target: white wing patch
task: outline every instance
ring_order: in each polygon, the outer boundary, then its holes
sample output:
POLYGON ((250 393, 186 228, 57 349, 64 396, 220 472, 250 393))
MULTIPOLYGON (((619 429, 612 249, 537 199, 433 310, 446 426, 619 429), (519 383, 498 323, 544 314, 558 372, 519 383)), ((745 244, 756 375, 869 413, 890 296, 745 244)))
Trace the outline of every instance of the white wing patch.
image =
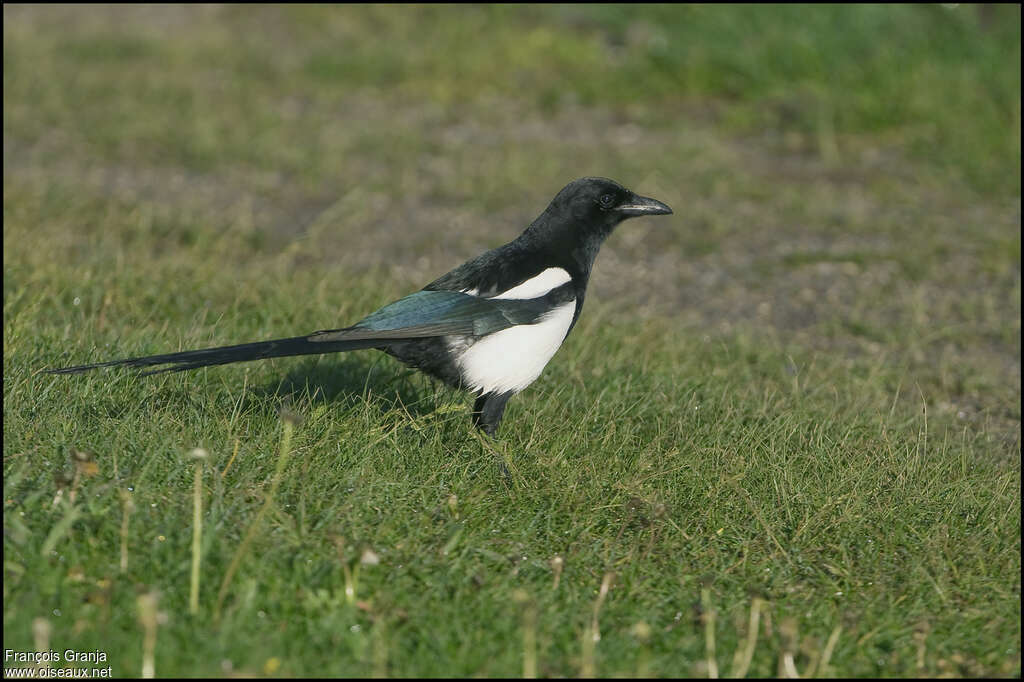
POLYGON ((542 272, 494 298, 503 299, 528 299, 537 298, 545 295, 554 289, 570 281, 571 277, 567 271, 558 267, 545 268, 542 272))
MULTIPOLYGON (((554 289, 570 281, 571 277, 567 271, 558 267, 551 267, 499 295, 492 297, 499 299, 530 299, 540 297, 545 295, 554 289)), ((479 289, 466 289, 461 292, 475 296, 479 294, 479 289)))
MULTIPOLYGON (((522 391, 537 378, 563 341, 572 322, 575 311, 575 299, 550 311, 536 324, 519 325, 491 334, 467 345, 464 339, 451 339, 450 347, 456 354, 456 361, 464 380, 474 391, 503 393, 522 391)), ((549 268, 545 272, 504 294, 499 298, 510 298, 509 294, 537 280, 553 270, 565 274, 566 279, 561 281, 549 274, 546 281, 568 282, 568 274, 558 268, 549 268)), ((548 289, 532 297, 547 293, 548 289)))

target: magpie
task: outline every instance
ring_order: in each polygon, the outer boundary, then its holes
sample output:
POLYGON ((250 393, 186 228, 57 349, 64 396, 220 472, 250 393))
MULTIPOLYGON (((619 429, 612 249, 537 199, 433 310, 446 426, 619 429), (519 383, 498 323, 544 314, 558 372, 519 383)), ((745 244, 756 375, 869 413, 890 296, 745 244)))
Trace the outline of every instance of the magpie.
POLYGON ((622 220, 637 216, 671 214, 671 208, 660 201, 636 194, 610 179, 589 176, 568 183, 518 238, 469 260, 414 293, 385 306, 351 326, 289 338, 126 359, 48 370, 55 374, 73 374, 103 367, 154 368, 144 375, 261 359, 376 348, 451 386, 472 392, 477 395, 472 414, 473 424, 490 436, 495 436, 508 400, 535 381, 576 323, 581 312, 592 267, 602 243, 622 220))

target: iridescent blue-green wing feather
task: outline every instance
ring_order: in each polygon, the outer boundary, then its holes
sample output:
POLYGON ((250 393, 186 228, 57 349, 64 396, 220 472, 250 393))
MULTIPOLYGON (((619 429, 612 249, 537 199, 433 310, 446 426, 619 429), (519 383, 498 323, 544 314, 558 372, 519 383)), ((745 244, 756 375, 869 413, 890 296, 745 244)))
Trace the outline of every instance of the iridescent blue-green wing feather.
POLYGON ((519 300, 486 299, 459 292, 424 290, 405 297, 378 310, 351 327, 344 329, 318 332, 307 338, 314 342, 327 342, 363 339, 406 339, 453 335, 484 336, 516 325, 536 323, 548 310, 549 306, 543 299, 519 300))

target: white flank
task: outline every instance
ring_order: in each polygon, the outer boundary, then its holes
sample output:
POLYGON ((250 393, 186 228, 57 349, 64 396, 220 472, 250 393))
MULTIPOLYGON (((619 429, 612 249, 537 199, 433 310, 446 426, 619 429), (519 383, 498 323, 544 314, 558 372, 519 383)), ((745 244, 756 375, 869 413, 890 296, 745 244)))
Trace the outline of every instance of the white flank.
MULTIPOLYGON (((550 311, 537 324, 519 325, 494 333, 468 345, 461 340, 452 342, 452 349, 457 355, 456 362, 464 378, 473 390, 502 393, 521 391, 536 379, 564 340, 572 321, 575 310, 575 299, 550 311)), ((516 288, 518 289, 546 274, 542 274, 516 288)), ((564 271, 554 267, 544 272, 555 270, 564 271)), ((508 298, 509 291, 500 298, 508 298)))
MULTIPOLYGON (((545 295, 554 289, 570 281, 571 277, 566 270, 556 267, 546 269, 540 273, 503 293, 492 298, 501 299, 528 299, 540 297, 545 295)), ((479 289, 474 288, 461 291, 470 295, 479 295, 479 289)))

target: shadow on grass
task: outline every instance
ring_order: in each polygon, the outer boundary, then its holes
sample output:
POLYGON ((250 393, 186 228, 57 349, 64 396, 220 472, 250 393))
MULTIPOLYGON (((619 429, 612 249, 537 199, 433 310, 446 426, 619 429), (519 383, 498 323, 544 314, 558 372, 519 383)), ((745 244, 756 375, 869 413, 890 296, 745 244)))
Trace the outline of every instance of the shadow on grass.
POLYGON ((253 388, 251 394, 256 402, 301 410, 304 406, 327 405, 342 412, 357 408, 360 404, 368 404, 383 413, 402 412, 414 418, 431 413, 437 408, 438 384, 415 370, 403 366, 379 353, 357 353, 305 359, 293 365, 280 380, 267 382, 253 388))
POLYGON ((206 413, 216 410, 274 417, 285 407, 303 416, 318 405, 326 405, 335 414, 344 414, 366 406, 384 415, 415 419, 435 412, 450 390, 419 372, 408 368, 380 353, 333 354, 321 357, 275 360, 273 367, 258 367, 261 363, 245 363, 228 368, 216 367, 185 373, 170 373, 144 378, 133 372, 110 371, 102 375, 88 375, 55 378, 60 391, 50 399, 67 399, 78 405, 78 418, 86 420, 121 420, 167 412, 182 414, 187 412, 206 413), (240 406, 235 407, 246 383, 244 377, 247 366, 258 378, 249 380, 240 406), (74 386, 74 378, 84 382, 90 377, 94 380, 83 387, 74 386), (125 396, 133 392, 134 400, 125 396))

